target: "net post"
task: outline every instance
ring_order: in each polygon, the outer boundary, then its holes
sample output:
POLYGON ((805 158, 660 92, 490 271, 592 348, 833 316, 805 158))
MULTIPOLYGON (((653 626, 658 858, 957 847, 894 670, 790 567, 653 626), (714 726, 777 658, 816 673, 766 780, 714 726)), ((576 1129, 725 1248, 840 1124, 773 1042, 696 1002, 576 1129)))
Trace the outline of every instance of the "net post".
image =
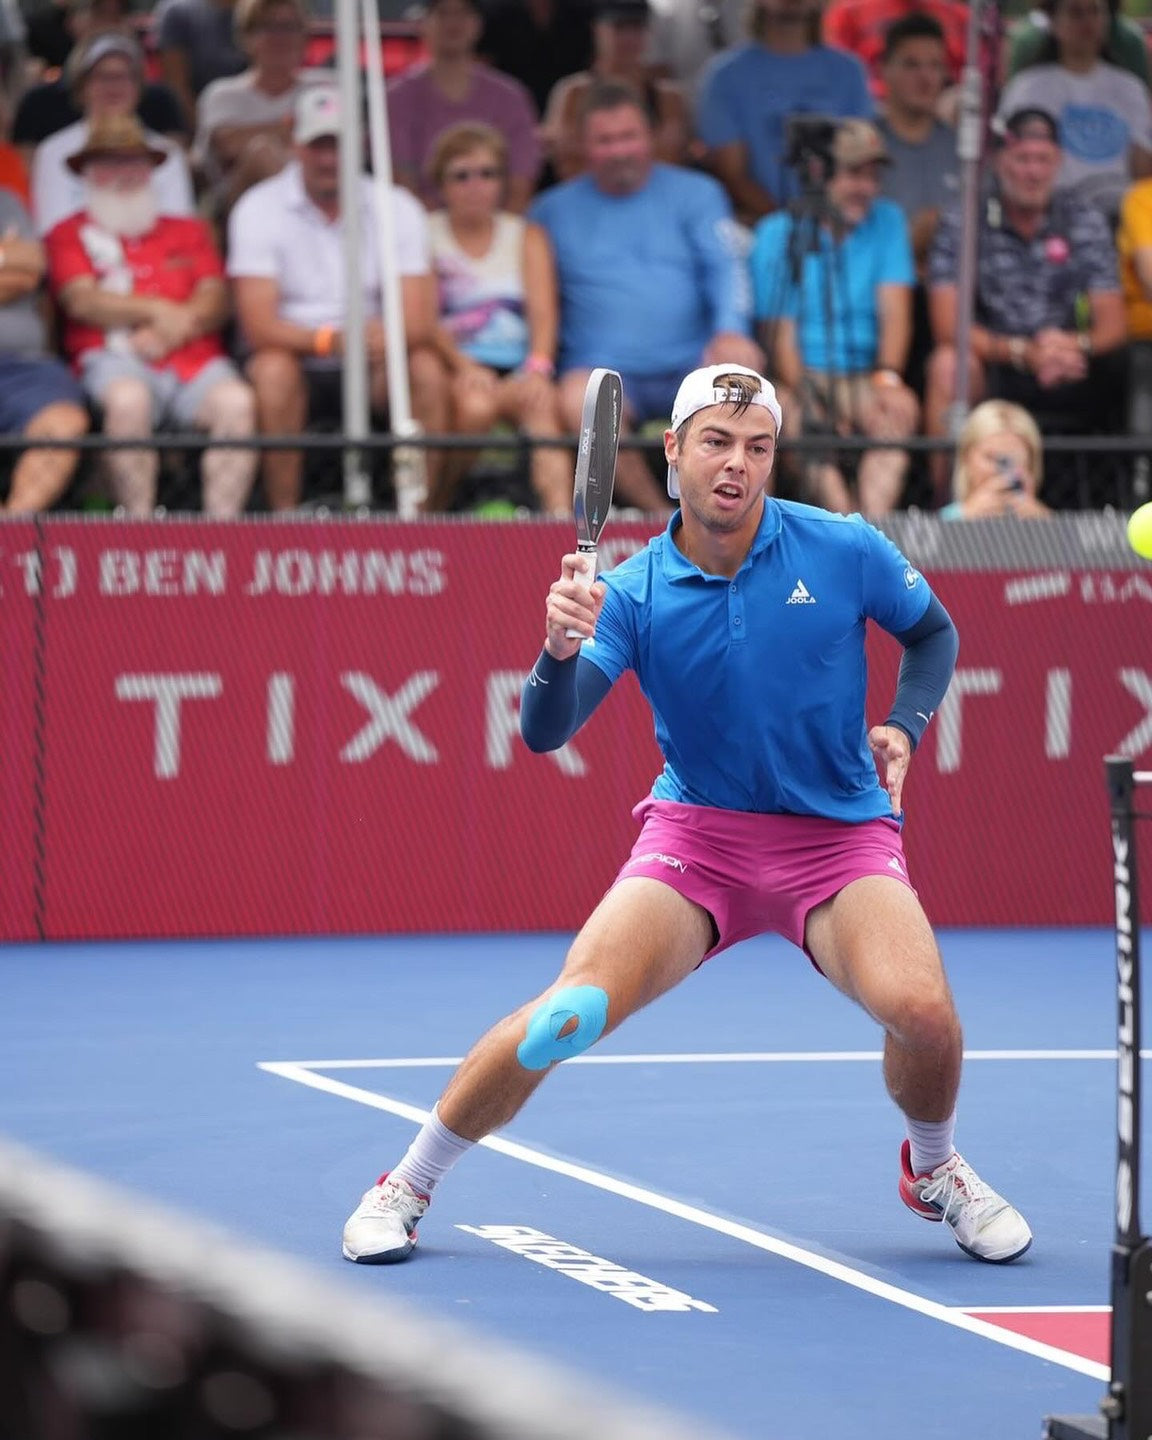
POLYGON ((1104 760, 1110 807, 1113 860, 1117 997, 1117 1081, 1118 1085, 1115 1247, 1131 1251, 1140 1241, 1140 1154, 1141 1080, 1139 1062, 1141 1035, 1140 987, 1140 937, 1134 813, 1134 767, 1131 758, 1110 755, 1104 760))
POLYGON ((1134 801, 1136 777, 1131 758, 1111 755, 1104 760, 1110 807, 1113 862, 1117 1012, 1116 1210, 1112 1262, 1111 1382, 1101 1408, 1108 1421, 1108 1440, 1147 1440, 1152 1433, 1152 1242, 1142 1233, 1140 1195, 1142 1100, 1141 1069, 1141 969, 1137 831, 1134 801))
POLYGON ((1111 1301, 1110 1382, 1099 1406, 1101 1416, 1048 1416, 1045 1423, 1044 1440, 1148 1440, 1152 1435, 1152 1241, 1141 1232, 1140 1213, 1141 1075, 1141 967, 1135 791, 1137 783, 1152 781, 1152 774, 1135 772, 1131 758, 1109 755, 1104 762, 1110 810, 1115 929, 1117 1069, 1115 1230, 1111 1253, 1111 1301))

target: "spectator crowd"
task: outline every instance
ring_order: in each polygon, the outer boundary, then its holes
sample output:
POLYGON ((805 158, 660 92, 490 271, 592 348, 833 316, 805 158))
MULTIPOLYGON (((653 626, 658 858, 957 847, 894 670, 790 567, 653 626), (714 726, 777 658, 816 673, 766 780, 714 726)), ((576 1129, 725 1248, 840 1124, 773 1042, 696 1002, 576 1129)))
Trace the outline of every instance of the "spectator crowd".
MULTIPOLYGON (((1002 33, 982 26, 979 57, 989 104, 977 191, 972 313, 961 315, 965 226, 956 133, 969 15, 963 0, 732 0, 710 6, 641 0, 423 0, 414 59, 388 78, 391 192, 364 175, 354 196, 340 187, 341 101, 331 68, 315 62, 309 0, 164 0, 143 16, 126 0, 38 0, 0 108, 0 430, 39 443, 11 453, 0 489, 10 514, 92 502, 147 516, 163 501, 168 466, 163 434, 200 432, 211 442, 179 481, 208 515, 293 509, 332 484, 300 451, 230 443, 339 427, 349 285, 362 303, 369 399, 376 427, 389 428, 388 303, 400 306, 412 417, 430 436, 518 431, 534 442, 525 471, 499 480, 518 503, 554 515, 571 508, 571 437, 590 369, 607 365, 623 376, 625 433, 661 434, 681 375, 698 365, 730 361, 764 370, 782 391, 785 419, 780 491, 836 511, 876 516, 914 503, 948 517, 1034 516, 1111 497, 1063 482, 1042 459, 1045 436, 1152 434, 1152 98, 1145 32, 1108 0, 1047 0, 1002 33), (91 431, 118 442, 84 463, 72 442, 91 431), (345 226, 360 233, 361 273, 346 273, 345 226), (958 436, 951 423, 958 384, 974 406, 958 436)), ((426 510, 468 509, 484 466, 515 470, 514 451, 428 448, 426 510)), ((672 505, 644 448, 620 453, 616 503, 657 515, 672 505)))

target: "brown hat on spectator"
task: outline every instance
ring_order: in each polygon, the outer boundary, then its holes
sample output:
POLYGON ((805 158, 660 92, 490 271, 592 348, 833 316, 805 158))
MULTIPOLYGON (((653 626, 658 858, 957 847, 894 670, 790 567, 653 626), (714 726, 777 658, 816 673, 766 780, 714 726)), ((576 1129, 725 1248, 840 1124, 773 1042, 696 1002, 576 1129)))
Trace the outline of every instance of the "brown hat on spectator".
POLYGON ((873 124, 863 119, 845 119, 837 126, 832 147, 832 156, 837 167, 841 169, 853 169, 877 162, 890 163, 890 159, 882 136, 873 124))
POLYGON ((139 122, 133 116, 109 116, 94 122, 89 127, 88 137, 82 148, 67 157, 67 165, 78 175, 89 161, 100 158, 139 158, 149 160, 154 167, 163 163, 168 157, 166 151, 149 143, 139 122))

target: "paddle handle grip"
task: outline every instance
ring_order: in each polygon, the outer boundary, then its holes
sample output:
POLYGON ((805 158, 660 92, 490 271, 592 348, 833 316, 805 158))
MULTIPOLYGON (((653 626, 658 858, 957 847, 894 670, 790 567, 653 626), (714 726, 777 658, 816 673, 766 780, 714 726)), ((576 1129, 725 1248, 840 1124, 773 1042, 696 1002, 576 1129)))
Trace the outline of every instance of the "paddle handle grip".
MULTIPOLYGON (((597 554, 596 546, 581 541, 578 545, 577 553, 586 560, 584 570, 577 570, 574 578, 587 589, 590 589, 596 574, 597 554)), ((566 632, 567 638, 584 639, 579 631, 569 628, 566 632)))

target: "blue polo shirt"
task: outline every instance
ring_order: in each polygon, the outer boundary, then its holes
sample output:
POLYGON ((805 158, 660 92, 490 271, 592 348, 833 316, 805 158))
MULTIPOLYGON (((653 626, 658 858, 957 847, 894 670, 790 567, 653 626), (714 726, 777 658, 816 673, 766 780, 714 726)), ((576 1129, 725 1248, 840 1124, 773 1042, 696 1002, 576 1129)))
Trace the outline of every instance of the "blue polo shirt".
POLYGON ((878 288, 892 283, 912 287, 916 276, 907 220, 896 202, 881 198, 874 201, 866 217, 836 244, 825 228, 819 229, 819 253, 804 253, 798 285, 794 283, 789 255, 795 218, 781 211, 765 218, 756 226, 751 263, 756 318, 764 321, 786 317, 796 321, 800 351, 809 370, 850 374, 871 370, 876 365, 879 336, 878 288))
POLYGON ((911 629, 927 610, 932 593, 921 575, 886 537, 856 516, 843 517, 809 506, 769 498, 750 554, 733 580, 704 573, 681 554, 672 539, 680 514, 641 551, 601 577, 608 591, 593 642, 585 642, 581 653, 613 681, 633 669, 655 715, 656 738, 666 762, 652 792, 657 798, 747 812, 803 814, 859 822, 892 814, 867 743, 865 629, 868 618, 895 635, 911 629))
POLYGON ((655 163, 644 186, 626 195, 608 195, 586 174, 549 189, 535 199, 528 216, 546 230, 555 254, 561 310, 559 370, 608 365, 631 376, 683 374, 697 366, 707 342, 718 332, 751 333, 751 303, 746 240, 734 220, 725 190, 713 177, 676 166, 655 163))

